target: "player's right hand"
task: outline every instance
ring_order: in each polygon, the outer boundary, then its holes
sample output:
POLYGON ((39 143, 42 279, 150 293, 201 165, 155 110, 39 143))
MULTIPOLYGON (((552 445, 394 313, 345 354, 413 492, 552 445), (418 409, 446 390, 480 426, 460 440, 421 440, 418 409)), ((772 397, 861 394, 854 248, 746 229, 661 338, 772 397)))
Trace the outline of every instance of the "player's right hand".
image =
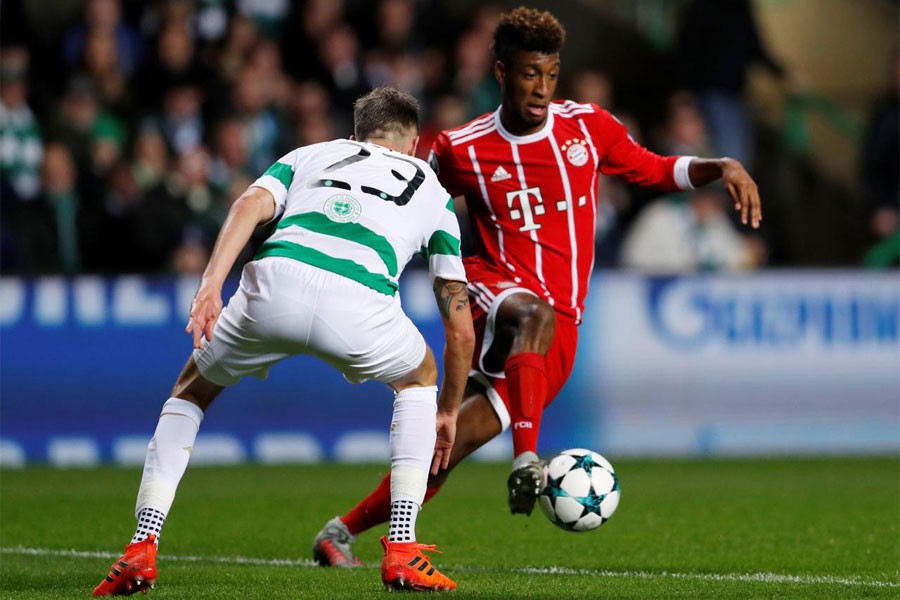
POLYGON ((184 332, 192 334, 194 349, 202 348, 202 338, 204 337, 210 342, 213 337, 213 330, 222 309, 221 293, 200 288, 192 303, 188 322, 184 332))
POLYGON ((437 436, 431 470, 431 475, 437 475, 440 469, 448 469, 451 452, 455 440, 457 416, 456 412, 450 413, 439 410, 437 413, 437 420, 436 424, 437 436))

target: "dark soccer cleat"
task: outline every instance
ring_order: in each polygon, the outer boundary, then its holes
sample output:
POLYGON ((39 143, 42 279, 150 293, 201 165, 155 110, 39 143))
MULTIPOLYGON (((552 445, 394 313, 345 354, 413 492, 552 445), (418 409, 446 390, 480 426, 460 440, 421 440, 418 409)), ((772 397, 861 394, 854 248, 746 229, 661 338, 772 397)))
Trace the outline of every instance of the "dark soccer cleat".
POLYGON ((151 534, 146 540, 127 545, 124 554, 111 566, 109 574, 94 588, 92 596, 100 596, 129 595, 139 592, 145 593, 154 587, 157 579, 156 557, 157 549, 155 542, 156 536, 151 534))
POLYGON ((400 590, 407 591, 451 591, 456 589, 456 583, 436 569, 430 562, 429 557, 425 556, 422 551, 438 552, 435 545, 428 545, 411 542, 404 543, 396 542, 389 542, 386 536, 380 540, 384 550, 384 557, 382 563, 382 581, 388 591, 400 590))
POLYGON ((537 461, 528 463, 512 472, 507 480, 508 492, 508 504, 512 514, 520 513, 530 515, 533 509, 543 483, 543 472, 544 466, 542 462, 537 461))
POLYGON ((335 517, 327 523, 315 538, 313 546, 313 558, 320 566, 333 566, 346 568, 361 567, 361 563, 352 551, 352 544, 355 540, 355 536, 350 533, 346 526, 339 518, 335 517))

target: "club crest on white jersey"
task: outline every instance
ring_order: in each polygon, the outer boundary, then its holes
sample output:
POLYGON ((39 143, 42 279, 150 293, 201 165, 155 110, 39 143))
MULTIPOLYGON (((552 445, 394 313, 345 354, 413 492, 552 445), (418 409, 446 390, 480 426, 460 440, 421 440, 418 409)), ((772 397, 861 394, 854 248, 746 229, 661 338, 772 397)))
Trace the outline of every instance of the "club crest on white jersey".
POLYGON ((347 194, 340 194, 329 197, 326 201, 323 207, 323 212, 329 220, 339 223, 357 222, 361 214, 362 210, 360 202, 352 196, 347 194))

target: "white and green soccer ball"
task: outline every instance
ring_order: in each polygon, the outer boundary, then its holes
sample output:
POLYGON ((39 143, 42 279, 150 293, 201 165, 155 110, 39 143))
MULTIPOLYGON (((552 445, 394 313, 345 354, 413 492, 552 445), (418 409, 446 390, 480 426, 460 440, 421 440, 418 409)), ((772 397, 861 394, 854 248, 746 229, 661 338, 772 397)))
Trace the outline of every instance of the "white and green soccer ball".
POLYGON ((585 449, 570 449, 562 452, 549 461, 544 470, 544 483, 539 498, 540 505, 548 519, 555 525, 567 531, 589 531, 602 525, 615 513, 620 497, 620 485, 613 467, 609 461, 598 453, 585 449))

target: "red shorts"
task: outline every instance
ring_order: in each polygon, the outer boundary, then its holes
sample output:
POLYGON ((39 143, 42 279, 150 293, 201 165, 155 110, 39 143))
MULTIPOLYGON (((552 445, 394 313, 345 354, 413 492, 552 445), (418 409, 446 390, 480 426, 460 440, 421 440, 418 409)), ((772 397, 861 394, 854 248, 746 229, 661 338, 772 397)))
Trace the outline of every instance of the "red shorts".
MULTIPOLYGON (((508 429, 510 422, 507 384, 502 365, 486 364, 485 357, 494 342, 495 322, 497 312, 502 302, 512 294, 525 293, 539 297, 536 293, 513 280, 507 275, 498 272, 483 260, 474 257, 464 259, 476 338, 476 342, 470 377, 486 387, 486 394, 501 422, 503 430, 508 429)), ((546 357, 546 368, 548 379, 548 394, 545 406, 550 404, 562 388, 572 371, 577 348, 578 328, 573 322, 557 318, 554 338, 546 357)))

